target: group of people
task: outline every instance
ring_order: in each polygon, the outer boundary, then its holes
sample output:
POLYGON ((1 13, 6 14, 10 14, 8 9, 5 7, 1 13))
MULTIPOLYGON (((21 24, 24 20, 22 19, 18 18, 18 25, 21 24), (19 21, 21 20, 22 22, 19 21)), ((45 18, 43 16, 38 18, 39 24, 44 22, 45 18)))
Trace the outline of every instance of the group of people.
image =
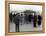
POLYGON ((16 25, 16 32, 19 32, 19 23, 21 22, 22 25, 23 23, 22 24, 23 21, 27 23, 28 22, 34 21, 33 22, 34 27, 38 26, 36 25, 37 23, 40 27, 42 18, 40 15, 34 15, 36 14, 32 15, 32 14, 22 16, 24 15, 19 13, 12 15, 12 13, 10 13, 9 18, 10 16, 10 21, 15 23, 16 25), (24 21, 23 19, 24 17, 24 21))
POLYGON ((33 22, 34 27, 38 26, 36 25, 37 23, 39 27, 40 26, 42 21, 42 16, 40 15, 33 14, 35 15, 30 14, 27 16, 26 14, 25 19, 25 20, 28 24, 29 21, 29 23, 33 22))

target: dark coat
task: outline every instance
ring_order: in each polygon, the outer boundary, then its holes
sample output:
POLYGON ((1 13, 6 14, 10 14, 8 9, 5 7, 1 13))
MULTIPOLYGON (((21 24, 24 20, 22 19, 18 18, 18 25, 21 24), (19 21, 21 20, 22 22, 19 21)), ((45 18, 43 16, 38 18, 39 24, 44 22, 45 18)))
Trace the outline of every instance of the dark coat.
POLYGON ((30 23, 32 21, 33 15, 29 15, 28 18, 30 23))
POLYGON ((38 25, 41 25, 41 22, 42 18, 39 14, 38 16, 38 25))
POLYGON ((19 24, 19 15, 16 15, 14 18, 14 22, 15 24, 19 24))
POLYGON ((34 16, 34 20, 33 24, 34 22, 34 27, 36 27, 37 20, 37 16, 35 14, 34 16))
POLYGON ((37 17, 38 16, 34 15, 34 23, 38 22, 37 21, 37 17))
POLYGON ((38 20, 41 21, 41 19, 42 19, 40 15, 38 15, 38 20))
POLYGON ((11 12, 9 15, 9 17, 11 22, 12 22, 13 16, 11 12))

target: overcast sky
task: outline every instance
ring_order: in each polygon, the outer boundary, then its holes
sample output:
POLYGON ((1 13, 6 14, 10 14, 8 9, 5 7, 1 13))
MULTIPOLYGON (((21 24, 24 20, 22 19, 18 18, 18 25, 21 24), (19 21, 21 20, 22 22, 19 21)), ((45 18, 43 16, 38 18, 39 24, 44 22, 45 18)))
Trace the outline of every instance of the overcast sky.
POLYGON ((38 5, 27 5, 15 4, 10 4, 10 12, 13 11, 17 11, 21 12, 25 10, 30 10, 39 11, 41 15, 42 10, 42 6, 38 5))

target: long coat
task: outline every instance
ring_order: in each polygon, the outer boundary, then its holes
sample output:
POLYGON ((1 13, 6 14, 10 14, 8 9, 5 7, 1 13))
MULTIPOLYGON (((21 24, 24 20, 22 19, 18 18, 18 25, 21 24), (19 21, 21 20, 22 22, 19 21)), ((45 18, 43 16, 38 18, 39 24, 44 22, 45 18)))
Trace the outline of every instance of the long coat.
POLYGON ((42 18, 39 14, 38 16, 38 25, 41 25, 41 22, 42 18))
POLYGON ((35 14, 34 16, 34 27, 36 27, 37 20, 37 16, 35 14))
POLYGON ((19 24, 19 15, 16 15, 14 18, 14 22, 15 24, 19 24))

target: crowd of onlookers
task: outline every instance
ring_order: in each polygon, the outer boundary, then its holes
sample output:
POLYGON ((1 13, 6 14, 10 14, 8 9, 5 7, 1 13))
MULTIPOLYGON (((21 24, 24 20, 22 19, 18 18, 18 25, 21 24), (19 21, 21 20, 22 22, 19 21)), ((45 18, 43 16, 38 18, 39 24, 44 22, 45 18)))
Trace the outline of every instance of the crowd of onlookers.
MULTIPOLYGON (((20 13, 13 14, 11 13, 9 14, 10 20, 11 22, 14 22, 16 24, 16 30, 18 28, 18 30, 19 30, 19 24, 21 22, 21 26, 24 23, 28 24, 29 23, 33 22, 34 27, 36 27, 36 24, 38 24, 40 27, 42 19, 41 15, 36 15, 36 14, 33 15, 33 14, 30 14, 28 15, 24 13, 23 15, 22 13, 20 14, 20 13)), ((19 31, 18 31, 19 32, 19 31)))

